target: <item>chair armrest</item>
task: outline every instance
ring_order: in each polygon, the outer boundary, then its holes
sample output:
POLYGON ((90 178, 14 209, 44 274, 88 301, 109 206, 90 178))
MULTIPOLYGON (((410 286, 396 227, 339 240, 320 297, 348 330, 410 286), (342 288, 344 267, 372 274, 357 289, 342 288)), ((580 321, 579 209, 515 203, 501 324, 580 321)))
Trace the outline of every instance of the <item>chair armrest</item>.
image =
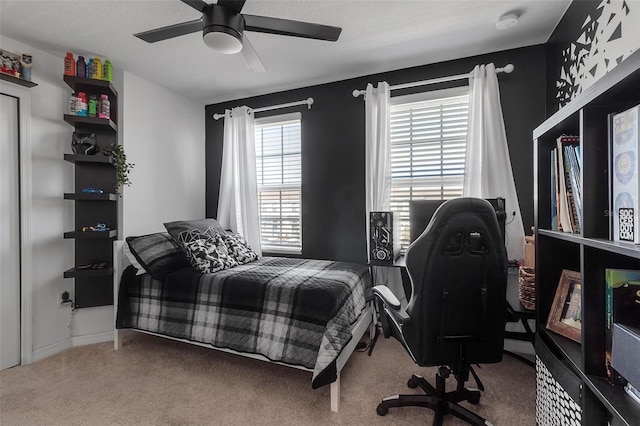
MULTIPOLYGON (((394 322, 400 326, 409 322, 411 319, 404 308, 402 308, 401 303, 388 287, 383 285, 373 286, 374 297, 378 298, 380 305, 380 311, 381 313, 384 305, 385 309, 389 316, 393 317, 394 322)), ((385 337, 389 337, 387 332, 385 329, 385 337)), ((383 329, 385 328, 384 321, 383 322, 383 329)))
POLYGON ((401 306, 400 302, 397 298, 391 291, 389 288, 383 285, 378 285, 373 287, 374 294, 381 298, 385 304, 389 305, 396 309, 400 308, 401 306))

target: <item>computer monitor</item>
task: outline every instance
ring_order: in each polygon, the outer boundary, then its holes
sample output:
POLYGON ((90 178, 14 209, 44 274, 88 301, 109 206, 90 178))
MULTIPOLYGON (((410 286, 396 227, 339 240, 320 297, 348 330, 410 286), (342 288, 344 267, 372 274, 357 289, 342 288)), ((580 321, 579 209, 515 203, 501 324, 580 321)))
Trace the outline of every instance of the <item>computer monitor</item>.
MULTIPOLYGON (((447 200, 417 200, 410 202, 410 242, 412 242, 421 235, 426 228, 438 207, 447 200)), ((506 219, 505 202, 504 198, 495 198, 491 199, 487 199, 491 204, 496 212, 503 241, 505 241, 505 223, 506 219)))

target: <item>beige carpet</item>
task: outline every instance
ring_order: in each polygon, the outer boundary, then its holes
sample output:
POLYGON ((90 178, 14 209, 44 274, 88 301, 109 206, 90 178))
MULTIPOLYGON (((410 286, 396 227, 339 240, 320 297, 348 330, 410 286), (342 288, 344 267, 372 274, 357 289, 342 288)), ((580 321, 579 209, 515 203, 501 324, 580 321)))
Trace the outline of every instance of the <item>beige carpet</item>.
MULTIPOLYGON (((380 338, 370 358, 365 352, 355 352, 342 372, 341 413, 331 413, 329 407, 329 386, 316 390, 311 389, 311 373, 133 332, 126 332, 124 349, 114 351, 110 342, 73 348, 27 366, 19 366, 0 372, 0 424, 5 425, 339 425, 418 425, 431 424, 432 411, 421 408, 392 408, 384 418, 376 414, 376 407, 381 398, 398 393, 418 393, 406 387, 406 381, 413 372, 424 375, 432 383, 435 368, 417 368, 396 340, 380 338)), ((506 355, 502 363, 483 366, 478 372, 486 387, 479 405, 469 407, 496 425, 535 425, 535 370, 531 367, 506 355)), ((446 425, 463 424, 456 419, 447 417, 446 425)))

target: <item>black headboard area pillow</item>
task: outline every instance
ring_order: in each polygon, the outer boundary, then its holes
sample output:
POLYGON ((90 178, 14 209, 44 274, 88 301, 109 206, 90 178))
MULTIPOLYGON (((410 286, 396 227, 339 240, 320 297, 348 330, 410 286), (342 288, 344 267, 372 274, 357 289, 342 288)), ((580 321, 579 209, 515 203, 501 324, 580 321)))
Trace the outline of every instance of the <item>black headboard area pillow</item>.
MULTIPOLYGON (((437 208, 447 200, 418 200, 410 202, 410 242, 413 242, 425 230, 437 208)), ((505 223, 506 219, 505 202, 504 198, 487 199, 492 205, 496 212, 503 240, 505 240, 505 223)))

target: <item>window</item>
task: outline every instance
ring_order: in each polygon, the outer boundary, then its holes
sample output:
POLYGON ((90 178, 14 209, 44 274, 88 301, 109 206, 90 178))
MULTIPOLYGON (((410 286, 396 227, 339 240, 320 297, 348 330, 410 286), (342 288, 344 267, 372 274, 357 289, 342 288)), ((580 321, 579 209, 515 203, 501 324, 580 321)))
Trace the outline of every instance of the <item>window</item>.
POLYGON ((409 216, 409 202, 413 200, 446 199, 462 195, 464 172, 469 103, 468 86, 429 92, 393 98, 390 113, 390 139, 392 182, 390 205, 391 210, 400 217, 401 248, 404 252, 410 241, 409 216))
POLYGON ((255 120, 255 136, 260 229, 262 249, 267 252, 300 253, 302 248, 301 225, 301 114, 296 113, 269 117, 255 120))

